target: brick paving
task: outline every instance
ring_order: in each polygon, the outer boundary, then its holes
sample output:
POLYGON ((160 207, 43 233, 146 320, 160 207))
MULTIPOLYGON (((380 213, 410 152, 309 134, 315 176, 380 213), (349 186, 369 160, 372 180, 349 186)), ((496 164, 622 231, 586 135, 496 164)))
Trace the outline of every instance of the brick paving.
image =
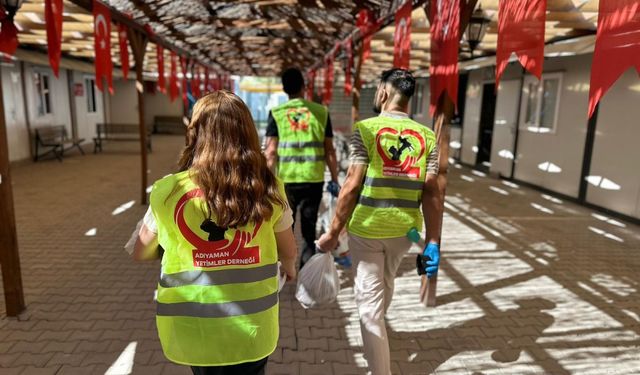
MULTIPOLYGON (((443 244, 445 257, 440 274, 438 308, 426 309, 418 303, 419 278, 415 275, 413 256, 408 255, 400 269, 388 322, 394 374, 638 374, 640 369, 640 228, 581 207, 459 167, 451 170, 443 244)), ((62 164, 54 161, 18 165, 13 168, 15 202, 27 311, 19 320, 4 317, 4 301, 0 300, 0 374, 190 374, 189 369, 169 363, 162 355, 155 331, 153 293, 159 270, 159 263, 133 263, 121 248, 146 208, 139 204, 139 170, 135 145, 106 145, 104 154, 67 157, 62 164)), ((281 295, 281 335, 278 349, 271 357, 268 374, 364 374, 367 370, 363 355, 350 273, 341 270, 342 289, 336 304, 315 310, 303 310, 294 299, 294 285, 286 286, 281 295)), ((154 137, 154 153, 150 155, 150 182, 172 171, 182 140, 175 137, 154 137)))

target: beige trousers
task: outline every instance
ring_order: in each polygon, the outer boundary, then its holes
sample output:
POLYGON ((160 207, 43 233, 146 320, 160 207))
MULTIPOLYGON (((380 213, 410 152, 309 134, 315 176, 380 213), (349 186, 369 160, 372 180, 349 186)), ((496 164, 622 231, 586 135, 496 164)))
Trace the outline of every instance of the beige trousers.
POLYGON ((394 289, 394 281, 399 265, 411 246, 410 240, 405 237, 386 239, 369 239, 349 234, 349 250, 352 258, 355 275, 354 288, 359 315, 364 348, 364 353, 369 365, 372 375, 391 375, 390 352, 384 317, 391 303, 394 289))

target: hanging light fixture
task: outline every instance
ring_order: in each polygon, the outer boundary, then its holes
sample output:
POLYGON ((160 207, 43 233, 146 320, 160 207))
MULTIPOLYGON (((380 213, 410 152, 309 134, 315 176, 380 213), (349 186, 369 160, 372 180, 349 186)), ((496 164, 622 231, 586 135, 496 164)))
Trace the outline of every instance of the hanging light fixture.
POLYGON ((21 7, 24 0, 0 0, 0 4, 6 11, 8 15, 8 17, 12 19, 15 15, 19 8, 21 7))
POLYGON ((473 52, 481 42, 485 35, 489 24, 491 20, 487 15, 485 11, 479 6, 472 14, 469 21, 468 25, 465 31, 465 38, 468 44, 471 54, 473 54, 473 52))

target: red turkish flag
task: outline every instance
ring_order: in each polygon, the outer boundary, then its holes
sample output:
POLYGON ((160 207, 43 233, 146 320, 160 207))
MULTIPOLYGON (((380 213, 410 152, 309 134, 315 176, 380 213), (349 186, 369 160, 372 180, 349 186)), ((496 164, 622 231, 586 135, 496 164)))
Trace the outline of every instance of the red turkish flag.
POLYGON ((314 69, 310 69, 307 75, 306 90, 306 99, 312 101, 313 99, 314 87, 316 74, 316 70, 314 69))
POLYGON ((166 80, 164 70, 165 65, 164 62, 164 52, 163 47, 159 44, 157 44, 156 47, 157 58, 158 72, 158 91, 162 93, 167 93, 166 86, 166 80))
POLYGON ((210 87, 211 81, 209 77, 209 67, 205 67, 204 70, 204 92, 203 94, 205 95, 212 91, 210 87))
POLYGON ((169 95, 172 102, 178 97, 179 93, 178 81, 177 68, 177 56, 172 50, 170 53, 170 67, 169 90, 169 95))
POLYGON ((322 102, 323 105, 328 106, 332 100, 332 96, 334 73, 334 57, 332 52, 326 60, 326 65, 324 77, 324 85, 322 102))
POLYGON ((347 63, 345 72, 345 76, 344 91, 346 95, 351 95, 352 90, 353 86, 352 79, 352 70, 354 63, 353 51, 352 46, 352 39, 350 36, 345 42, 344 46, 346 51, 347 59, 347 63))
POLYGON ((112 74, 111 47, 110 39, 111 31, 111 23, 110 10, 104 5, 98 1, 94 0, 93 4, 94 26, 94 33, 95 65, 96 85, 99 90, 103 91, 103 78, 107 79, 109 91, 112 95, 114 93, 113 89, 112 74))
POLYGON ((640 75, 640 0, 600 0, 599 5, 598 25, 591 74, 588 115, 591 117, 599 101, 618 78, 630 67, 634 67, 640 75))
POLYGON ((4 10, 0 5, 0 52, 9 55, 13 55, 18 47, 18 36, 17 38, 18 31, 12 19, 9 19, 8 15, 7 15, 4 10))
POLYGON ((61 54, 62 32, 62 22, 63 4, 62 0, 45 0, 45 20, 47 32, 47 46, 50 65, 56 77, 59 78, 59 69, 61 54))
POLYGON ((181 84, 182 96, 183 103, 185 107, 187 107, 189 103, 188 96, 188 90, 189 92, 187 76, 188 63, 187 59, 181 56, 180 57, 180 63, 183 76, 181 84))
POLYGON ((437 104, 442 94, 446 92, 453 103, 457 106, 458 78, 458 56, 460 13, 459 0, 441 0, 437 1, 431 1, 431 13, 433 16, 433 21, 430 27, 431 39, 431 50, 430 83, 431 93, 430 114, 433 116, 436 110, 437 104))
POLYGON ((119 48, 121 60, 121 66, 123 74, 125 80, 128 79, 129 69, 129 58, 127 33, 127 29, 126 25, 122 24, 118 24, 118 32, 119 48))
POLYGON ((410 43, 411 25, 412 1, 409 0, 396 11, 395 18, 394 49, 394 59, 393 64, 395 68, 409 69, 410 61, 410 51, 411 47, 410 43))
POLYGON ((198 65, 194 65, 192 69, 192 76, 191 85, 193 96, 197 99, 201 98, 200 81, 200 69, 198 65))
POLYGON ((545 35, 546 6, 547 0, 500 0, 498 24, 498 38, 496 56, 496 87, 498 87, 501 76, 508 64, 511 53, 516 53, 521 65, 540 80, 542 74, 544 57, 545 35))
POLYGON ((363 61, 369 58, 371 54, 371 42, 373 35, 373 28, 375 22, 373 13, 369 9, 360 10, 357 16, 356 25, 359 29, 362 37, 363 37, 362 48, 363 48, 362 57, 363 61))

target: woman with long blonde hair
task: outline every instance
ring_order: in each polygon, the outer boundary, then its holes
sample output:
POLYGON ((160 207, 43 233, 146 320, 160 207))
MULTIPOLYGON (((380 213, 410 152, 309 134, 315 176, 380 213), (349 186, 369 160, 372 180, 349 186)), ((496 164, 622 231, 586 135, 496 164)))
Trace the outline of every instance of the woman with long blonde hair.
POLYGON ((282 262, 280 272, 292 279, 296 277, 295 262, 297 251, 291 226, 293 221, 282 184, 271 172, 261 151, 257 132, 249 110, 239 97, 227 91, 216 91, 205 96, 195 104, 192 119, 187 129, 187 143, 179 162, 180 171, 155 182, 150 197, 151 204, 138 235, 133 256, 137 260, 159 259, 158 245, 163 246, 162 272, 158 285, 156 322, 165 357, 174 362, 191 366, 193 374, 264 374, 268 356, 274 351, 278 340, 278 261, 282 262))

